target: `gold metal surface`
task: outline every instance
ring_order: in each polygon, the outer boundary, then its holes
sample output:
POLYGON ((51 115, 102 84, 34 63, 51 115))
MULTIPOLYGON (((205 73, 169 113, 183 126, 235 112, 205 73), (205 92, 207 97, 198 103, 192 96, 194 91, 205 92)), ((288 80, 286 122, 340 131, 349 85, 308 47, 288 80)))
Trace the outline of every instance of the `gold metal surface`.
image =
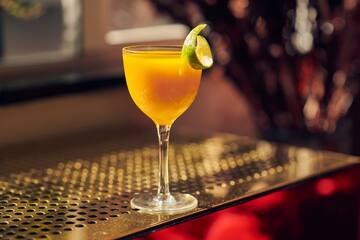
POLYGON ((133 196, 142 192, 156 191, 158 171, 157 149, 149 147, 130 150, 119 150, 93 158, 61 162, 51 167, 42 169, 32 169, 0 178, 0 239, 110 239, 134 236, 146 230, 152 230, 199 214, 235 203, 311 177, 348 166, 357 165, 360 160, 355 157, 327 152, 313 151, 309 149, 275 145, 264 141, 256 141, 229 135, 224 135, 173 146, 170 150, 170 186, 172 192, 191 193, 199 199, 199 208, 187 213, 176 215, 148 215, 129 208, 129 201, 133 196))

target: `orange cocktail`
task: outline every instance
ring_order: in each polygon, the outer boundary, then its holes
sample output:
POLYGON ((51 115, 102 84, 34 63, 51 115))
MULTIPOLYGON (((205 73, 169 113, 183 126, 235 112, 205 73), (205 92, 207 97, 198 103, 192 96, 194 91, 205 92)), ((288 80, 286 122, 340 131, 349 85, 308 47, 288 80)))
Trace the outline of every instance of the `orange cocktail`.
POLYGON ((181 57, 181 47, 173 46, 169 47, 138 47, 135 52, 130 49, 125 49, 123 53, 124 66, 127 84, 131 97, 137 106, 149 117, 157 124, 162 125, 171 125, 180 115, 186 111, 193 101, 197 93, 200 83, 201 75, 202 71, 191 67, 185 59, 181 57))
POLYGON ((197 93, 199 88, 202 70, 210 67, 213 63, 211 51, 210 47, 206 39, 199 34, 206 26, 206 24, 201 24, 191 30, 186 38, 183 46, 132 46, 123 48, 123 60, 126 80, 129 92, 136 105, 156 124, 159 143, 159 177, 157 193, 143 193, 135 196, 130 200, 131 207, 147 213, 163 213, 170 214, 183 212, 191 210, 197 207, 198 203, 196 198, 190 194, 182 193, 170 193, 169 186, 168 148, 169 144, 170 129, 173 123, 180 115, 186 111, 193 101, 197 93))

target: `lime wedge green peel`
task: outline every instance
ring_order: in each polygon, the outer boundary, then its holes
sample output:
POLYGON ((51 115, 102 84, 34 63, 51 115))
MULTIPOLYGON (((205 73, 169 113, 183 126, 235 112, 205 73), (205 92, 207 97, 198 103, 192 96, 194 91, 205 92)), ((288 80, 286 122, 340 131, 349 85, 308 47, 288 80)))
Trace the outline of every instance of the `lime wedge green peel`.
POLYGON ((182 57, 186 57, 192 67, 196 69, 205 69, 210 68, 213 64, 213 60, 211 50, 208 42, 203 36, 199 35, 202 30, 208 25, 204 24, 200 24, 191 30, 187 36, 184 42, 182 49, 182 57))

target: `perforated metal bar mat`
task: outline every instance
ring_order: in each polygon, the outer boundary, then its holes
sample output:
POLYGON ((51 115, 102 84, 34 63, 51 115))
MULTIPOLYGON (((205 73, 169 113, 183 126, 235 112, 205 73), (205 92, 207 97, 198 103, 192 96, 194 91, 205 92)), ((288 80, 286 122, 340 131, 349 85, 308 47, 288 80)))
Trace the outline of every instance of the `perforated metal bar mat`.
POLYGON ((171 225, 202 214, 253 198, 274 190, 306 179, 349 166, 357 165, 359 161, 357 157, 325 152, 313 151, 309 149, 275 145, 264 141, 256 141, 229 135, 209 138, 172 147, 170 151, 170 168, 171 192, 191 193, 199 199, 199 208, 187 213, 175 215, 154 215, 144 214, 130 208, 129 201, 133 196, 142 192, 156 191, 158 170, 157 149, 148 147, 130 150, 119 150, 93 158, 66 161, 45 169, 32 169, 0 178, 0 239, 103 239, 130 238, 167 225, 171 225))

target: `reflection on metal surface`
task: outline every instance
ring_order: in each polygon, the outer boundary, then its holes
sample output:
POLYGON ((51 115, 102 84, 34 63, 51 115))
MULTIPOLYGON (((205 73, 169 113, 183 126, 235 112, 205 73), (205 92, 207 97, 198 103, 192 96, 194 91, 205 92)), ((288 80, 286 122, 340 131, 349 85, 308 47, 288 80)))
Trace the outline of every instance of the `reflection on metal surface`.
POLYGON ((0 239, 27 238, 85 239, 108 239, 125 237, 177 221, 181 218, 194 216, 199 213, 214 210, 218 207, 246 199, 304 179, 347 166, 358 164, 359 158, 339 154, 319 152, 301 148, 275 145, 264 141, 257 141, 225 135, 174 146, 170 152, 170 187, 173 192, 184 192, 193 194, 199 199, 199 208, 187 213, 176 215, 148 215, 129 208, 129 201, 133 196, 142 192, 156 191, 157 177, 157 149, 148 147, 131 150, 112 152, 95 159, 80 159, 59 163, 54 167, 13 174, 0 179, 0 239))

